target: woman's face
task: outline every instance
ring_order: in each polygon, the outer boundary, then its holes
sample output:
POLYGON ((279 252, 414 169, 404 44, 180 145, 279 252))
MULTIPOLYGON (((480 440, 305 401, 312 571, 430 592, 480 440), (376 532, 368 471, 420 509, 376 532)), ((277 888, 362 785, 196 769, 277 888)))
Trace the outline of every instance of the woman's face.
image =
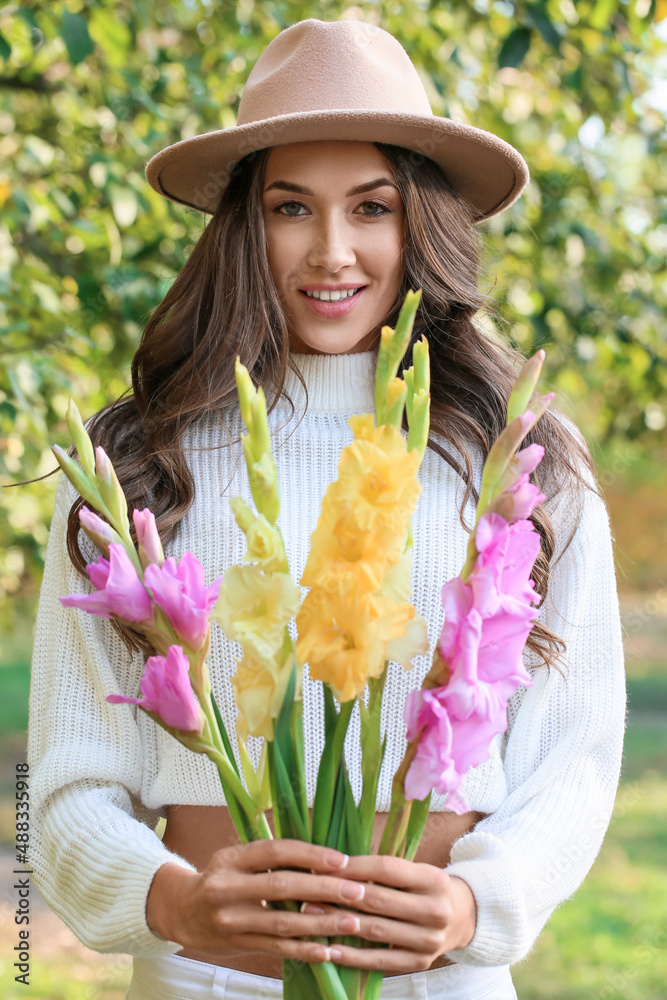
POLYGON ((318 141, 297 143, 272 148, 267 161, 263 194, 268 260, 289 326, 291 350, 303 353, 349 354, 373 349, 379 341, 380 327, 399 291, 403 272, 402 256, 404 221, 402 200, 386 160, 370 142, 318 141), (336 290, 337 301, 321 301, 305 293, 311 291, 336 290), (358 289, 352 298, 343 299, 347 292, 358 289))

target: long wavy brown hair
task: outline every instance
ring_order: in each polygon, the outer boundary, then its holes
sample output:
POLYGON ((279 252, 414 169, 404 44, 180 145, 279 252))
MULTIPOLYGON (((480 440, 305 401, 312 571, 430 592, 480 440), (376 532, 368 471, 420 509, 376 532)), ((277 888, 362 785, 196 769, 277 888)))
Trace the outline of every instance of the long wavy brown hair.
MULTIPOLYGON (((269 413, 282 395, 295 412, 283 383, 289 366, 304 383, 289 354, 288 324, 267 260, 262 198, 268 148, 248 155, 235 166, 217 207, 167 294, 150 316, 132 363, 132 389, 94 415, 88 427, 94 444, 103 446, 113 462, 131 509, 151 506, 163 541, 167 543, 195 499, 194 483, 182 445, 183 433, 206 413, 220 416, 238 405, 234 367, 236 355, 266 392, 269 413)), ((451 188, 442 170, 432 161, 395 145, 374 143, 387 160, 402 197, 405 211, 404 276, 393 306, 377 326, 394 325, 408 289, 423 291, 403 369, 412 364, 412 346, 424 334, 428 338, 431 368, 431 435, 427 444, 460 475, 465 485, 459 513, 463 528, 472 531, 463 514, 471 495, 476 500, 471 449, 480 448, 484 457, 505 424, 508 398, 524 357, 503 335, 491 335, 472 321, 481 308, 503 326, 491 296, 479 289, 483 236, 475 226, 473 208, 451 188), (463 462, 435 440, 434 433, 455 447, 463 462)), ((556 541, 547 507, 566 486, 580 504, 587 484, 580 472, 589 470, 595 483, 594 463, 582 436, 551 409, 537 422, 525 441, 545 446, 544 458, 531 479, 547 496, 530 517, 541 537, 541 549, 532 573, 537 592, 545 599, 556 541)), ((537 654, 539 666, 557 667, 566 643, 539 620, 528 637, 527 648, 537 654)), ((86 561, 79 546, 79 497, 70 510, 66 542, 71 560, 83 576, 86 561)), ((114 624, 129 648, 153 652, 131 627, 114 624)), ((576 523, 562 550, 571 543, 576 523)))

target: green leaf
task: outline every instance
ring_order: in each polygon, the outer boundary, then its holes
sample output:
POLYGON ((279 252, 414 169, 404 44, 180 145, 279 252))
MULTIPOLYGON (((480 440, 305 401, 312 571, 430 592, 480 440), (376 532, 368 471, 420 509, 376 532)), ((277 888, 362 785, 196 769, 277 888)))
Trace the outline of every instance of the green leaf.
POLYGON ((0 31, 0 56, 4 59, 9 59, 11 52, 11 46, 6 39, 0 31))
POLYGON ((283 700, 274 728, 274 739, 279 739, 291 743, 290 724, 296 684, 296 675, 295 662, 293 657, 290 669, 290 675, 287 683, 283 700))
POLYGON ((302 780, 303 776, 299 770, 297 756, 292 737, 292 720, 296 682, 296 661, 293 656, 289 678, 281 708, 274 726, 274 743, 279 747, 281 756, 292 779, 302 780))
POLYGON ((299 762, 292 738, 292 728, 291 723, 296 683, 296 661, 293 656, 289 679, 279 714, 274 727, 274 737, 270 749, 274 772, 275 788, 278 798, 274 798, 274 812, 277 806, 281 819, 282 836, 293 836, 303 840, 310 841, 309 820, 307 808, 304 813, 305 793, 304 795, 305 775, 299 768, 299 762), (298 795, 294 792, 295 781, 298 788, 298 795), (287 833, 288 828, 292 833, 287 833))
POLYGON ((431 797, 431 792, 423 801, 413 800, 406 835, 406 844, 404 856, 407 860, 413 860, 420 842, 428 816, 431 797))
POLYGON ((93 50, 94 45, 89 33, 87 23, 84 17, 79 14, 74 14, 65 9, 60 26, 60 33, 65 43, 70 61, 74 65, 80 64, 93 50))
POLYGON ((272 811, 275 834, 276 838, 280 839, 285 835, 282 828, 281 815, 278 805, 278 793, 275 772, 273 757, 273 741, 265 741, 267 757, 266 766, 268 773, 272 803, 272 811))
POLYGON ((501 69, 507 67, 517 67, 523 60, 530 46, 531 37, 531 33, 530 29, 523 27, 517 27, 506 38, 500 50, 498 58, 498 68, 501 69))
POLYGON ((354 854, 367 854, 366 839, 361 824, 358 810, 350 783, 347 768, 343 765, 343 786, 344 810, 348 847, 347 853, 354 854))
POLYGON ((103 51, 110 65, 121 67, 127 63, 128 52, 132 45, 132 32, 119 16, 118 11, 112 10, 103 10, 98 5, 91 11, 90 32, 95 42, 103 51))
MULTIPOLYGON (((318 844, 328 843, 327 827, 330 821, 332 807, 338 782, 344 742, 354 701, 344 702, 336 718, 335 726, 327 732, 320 762, 313 806, 312 842, 318 844)), ((327 692, 327 687, 323 684, 323 690, 327 692)))
POLYGON ((333 734, 338 718, 338 711, 335 704, 335 699, 328 685, 323 683, 324 709, 325 731, 325 735, 333 734))
POLYGON ((248 791, 251 797, 255 802, 259 801, 261 793, 259 778, 255 770, 244 740, 238 739, 238 746, 242 770, 248 791))
MULTIPOLYGON (((330 820, 323 845, 348 853, 344 819, 344 790, 345 786, 343 768, 339 767, 337 775, 336 787, 330 814, 330 820)), ((315 819, 315 807, 312 814, 315 819)))
POLYGON ((563 85, 572 90, 576 91, 579 96, 583 96, 583 79, 582 66, 578 65, 572 72, 563 76, 562 81, 563 85))
POLYGON ((269 765, 271 766, 275 783, 275 790, 273 794, 273 803, 274 815, 277 810, 280 822, 281 836, 294 838, 304 841, 310 841, 309 833, 307 824, 303 818, 295 796, 290 773, 282 754, 280 745, 275 741, 269 743, 269 765))
MULTIPOLYGON (((305 768, 305 756, 303 722, 303 700, 294 698, 291 719, 291 726, 292 744, 294 749, 296 766, 296 773, 298 777, 298 789, 300 810, 309 828, 310 821, 307 802, 305 768)), ((295 660, 295 671, 297 666, 295 660)))
POLYGON ((383 757, 383 751, 380 740, 382 698, 387 672, 387 663, 383 671, 380 677, 369 682, 369 703, 367 708, 360 700, 359 704, 360 716, 360 735, 362 751, 362 793, 359 805, 359 814, 364 846, 358 853, 369 853, 376 808, 377 789, 383 757))
POLYGON ((528 5, 526 9, 526 20, 536 28, 546 43, 553 48, 560 54, 561 36, 552 22, 547 12, 545 2, 536 3, 528 5))
POLYGON ((239 777, 240 777, 239 771, 227 732, 212 690, 210 695, 215 717, 226 754, 231 764, 239 777))
POLYGON ((592 27, 602 31, 607 26, 618 6, 618 0, 597 0, 594 8, 590 16, 589 23, 592 27))
POLYGON ((227 807, 234 823, 236 829, 243 843, 258 839, 258 833, 250 821, 241 805, 239 803, 225 776, 221 765, 217 765, 220 780, 227 807))

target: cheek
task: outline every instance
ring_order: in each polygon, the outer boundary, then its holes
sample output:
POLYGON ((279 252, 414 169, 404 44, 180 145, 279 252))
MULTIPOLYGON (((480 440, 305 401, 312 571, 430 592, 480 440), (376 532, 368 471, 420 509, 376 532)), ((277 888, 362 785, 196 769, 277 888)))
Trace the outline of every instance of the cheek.
POLYGON ((266 228, 266 249, 268 262, 276 284, 280 284, 282 279, 286 278, 293 271, 299 256, 299 249, 293 233, 288 232, 286 227, 280 227, 272 228, 269 224, 266 228))
POLYGON ((381 269, 388 278, 402 269, 402 249, 403 243, 402 230, 398 228, 387 230, 376 243, 373 249, 373 258, 376 262, 377 269, 381 269))

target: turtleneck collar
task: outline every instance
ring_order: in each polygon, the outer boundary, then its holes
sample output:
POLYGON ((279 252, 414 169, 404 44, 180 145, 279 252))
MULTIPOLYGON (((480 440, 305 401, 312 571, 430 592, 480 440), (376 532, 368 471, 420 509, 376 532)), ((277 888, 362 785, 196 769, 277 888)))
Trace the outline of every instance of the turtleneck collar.
MULTIPOLYGON (((290 358, 302 374, 308 390, 308 413, 330 412, 358 413, 375 412, 374 383, 378 352, 377 348, 370 351, 348 354, 307 354, 292 352, 290 358)), ((303 411, 306 405, 304 391, 298 378, 292 370, 288 368, 284 387, 292 400, 297 411, 303 411)))

